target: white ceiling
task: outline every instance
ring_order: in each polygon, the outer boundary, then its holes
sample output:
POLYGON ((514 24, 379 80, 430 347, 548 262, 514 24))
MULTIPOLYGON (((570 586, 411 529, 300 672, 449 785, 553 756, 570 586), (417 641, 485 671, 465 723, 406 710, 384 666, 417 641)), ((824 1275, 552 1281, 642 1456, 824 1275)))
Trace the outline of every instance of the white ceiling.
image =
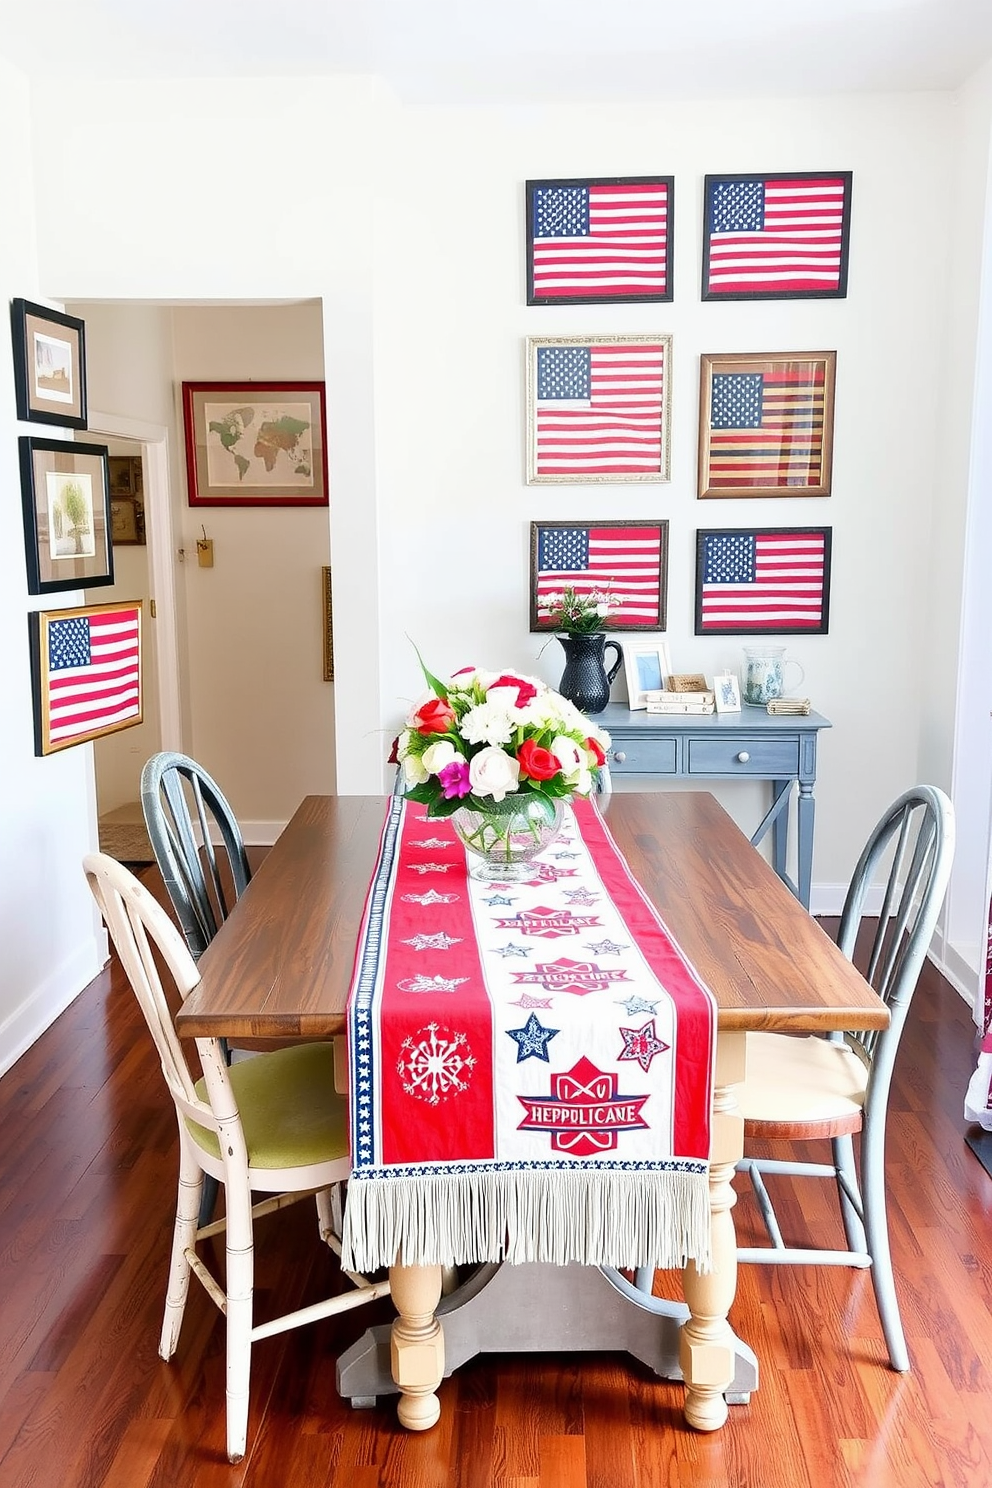
POLYGON ((489 0, 288 0, 106 0, 0 0, 0 53, 32 77, 291 76, 352 72, 381 74, 406 101, 477 103, 774 96, 813 92, 953 89, 992 55, 992 0, 489 0))

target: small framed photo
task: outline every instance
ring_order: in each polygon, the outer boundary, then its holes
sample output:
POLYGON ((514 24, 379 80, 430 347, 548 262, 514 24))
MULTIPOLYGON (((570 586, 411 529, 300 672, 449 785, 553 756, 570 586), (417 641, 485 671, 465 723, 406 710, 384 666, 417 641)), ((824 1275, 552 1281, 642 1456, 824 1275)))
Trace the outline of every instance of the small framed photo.
POLYGON ((331 566, 322 566, 322 617, 323 681, 333 681, 334 675, 333 634, 331 566))
POLYGON ((542 180, 526 181, 527 251, 527 304, 536 305, 592 303, 605 304, 645 301, 670 302, 673 298, 674 176, 640 177, 542 180))
POLYGON ((36 755, 44 756, 142 722, 141 601, 134 601, 34 613, 29 616, 36 755))
POLYGON ((714 675, 713 686, 715 708, 717 713, 738 713, 742 711, 739 681, 736 675, 732 673, 719 673, 714 675))
POLYGON ((114 580, 111 514, 106 446, 22 436, 19 442, 21 488, 29 594, 40 594, 112 584, 114 580))
POLYGON ((646 692, 665 689, 671 670, 671 665, 667 640, 659 635, 623 641, 622 646, 629 707, 633 711, 647 706, 646 692))
POLYGON ((530 631, 553 631, 556 623, 551 611, 555 597, 571 589, 579 598, 596 596, 609 606, 602 629, 609 631, 665 631, 667 620, 668 521, 605 520, 594 522, 531 522, 530 631))
POLYGON ((836 352, 809 353, 701 355, 701 370, 698 498, 801 497, 830 496, 831 486, 833 420, 836 352))
POLYGON ((119 497, 111 499, 111 535, 113 546, 145 545, 143 510, 135 498, 119 497))
POLYGON ((767 635, 774 634, 828 634, 832 528, 828 527, 786 527, 778 528, 697 530, 697 565, 695 615, 695 634, 767 635))
POLYGON ((671 335, 630 335, 622 336, 527 338, 527 420, 528 426, 527 483, 666 482, 670 479, 671 365, 671 335))
POLYGON ((14 356, 16 411, 19 420, 52 424, 65 428, 86 429, 87 423, 84 321, 20 298, 11 302, 12 335, 14 356))
POLYGON ((705 175, 702 300, 809 299, 847 296, 852 175, 851 171, 705 175))
POLYGON ((328 492, 324 382, 183 382, 182 389, 189 505, 194 506, 328 506, 328 492))

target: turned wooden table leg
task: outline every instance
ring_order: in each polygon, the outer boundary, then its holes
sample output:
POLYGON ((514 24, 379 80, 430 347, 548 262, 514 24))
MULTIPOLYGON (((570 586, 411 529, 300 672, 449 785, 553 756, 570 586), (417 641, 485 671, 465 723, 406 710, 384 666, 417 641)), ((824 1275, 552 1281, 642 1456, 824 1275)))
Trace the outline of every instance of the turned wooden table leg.
POLYGON ((391 1297, 398 1314, 391 1329, 391 1374, 401 1393, 397 1411, 399 1422, 412 1431, 425 1430, 436 1423, 441 1412, 436 1392, 444 1374, 444 1339, 441 1325, 434 1315, 441 1294, 442 1270, 440 1266, 414 1266, 394 1265, 390 1270, 391 1297))
POLYGON ((690 1425, 702 1431, 714 1431, 723 1425, 728 1414, 724 1394, 734 1378, 734 1339, 726 1316, 735 1298, 737 1273, 736 1238, 732 1209, 737 1197, 731 1185, 736 1165, 743 1153, 743 1121, 737 1106, 733 1087, 744 1079, 745 1033, 722 1034, 718 1040, 711 1138, 710 1190, 712 1270, 702 1274, 691 1262, 683 1272, 684 1297, 690 1313, 680 1336, 680 1362, 686 1383, 685 1418, 690 1425))

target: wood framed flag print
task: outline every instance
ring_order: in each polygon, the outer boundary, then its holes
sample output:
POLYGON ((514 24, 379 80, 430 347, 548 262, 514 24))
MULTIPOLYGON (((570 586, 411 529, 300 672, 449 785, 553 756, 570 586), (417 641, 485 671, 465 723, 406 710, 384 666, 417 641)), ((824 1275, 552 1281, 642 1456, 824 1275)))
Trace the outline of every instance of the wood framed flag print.
POLYGON ((528 483, 663 481, 669 480, 671 399, 670 394, 671 335, 617 335, 593 337, 575 336, 527 339, 528 483))
POLYGON ((698 497, 830 496, 836 352, 701 355, 698 483, 698 497))
POLYGON ((640 176, 634 177, 526 181, 527 253, 527 304, 536 305, 673 300, 672 270, 673 258, 674 176, 640 176))
POLYGON ((36 755, 44 756, 142 722, 141 601, 129 601, 30 614, 31 652, 36 755))
POLYGON ((778 528, 698 530, 697 535, 697 570, 695 620, 695 634, 827 634, 828 626, 832 528, 828 527, 784 527, 778 528))
POLYGON ((702 299, 773 299, 846 297, 847 288, 852 177, 851 171, 705 175, 702 283, 702 299))
POLYGON ((531 578, 530 631, 555 631, 554 599, 569 590, 582 599, 608 606, 601 628, 606 631, 666 631, 667 620, 668 521, 605 520, 590 522, 532 522, 531 527, 531 578))

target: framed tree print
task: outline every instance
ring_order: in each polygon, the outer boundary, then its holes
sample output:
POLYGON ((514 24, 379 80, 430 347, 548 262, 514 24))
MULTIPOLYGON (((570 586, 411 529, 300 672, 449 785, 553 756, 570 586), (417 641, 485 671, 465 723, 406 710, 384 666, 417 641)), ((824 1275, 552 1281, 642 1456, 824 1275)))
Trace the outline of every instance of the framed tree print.
POLYGON ((87 425, 84 324, 82 320, 23 299, 14 299, 11 304, 17 419, 56 425, 64 428, 85 429, 87 425))
POLYGON ((325 394, 324 382, 183 382, 182 393, 186 446, 188 501, 191 506, 328 506, 325 394))
POLYGON ((526 181, 527 250, 527 303, 531 305, 672 301, 674 179, 671 175, 526 181))
POLYGON ((668 521, 642 521, 607 519, 593 522, 532 522, 531 531, 530 631, 555 631, 554 599, 570 589, 576 596, 608 605, 602 628, 607 631, 664 631, 667 626, 668 521))
POLYGON ((828 628, 832 528, 826 527, 785 527, 771 528, 698 530, 697 535, 697 562, 695 618, 695 634, 827 634, 828 628))
POLYGON ((114 582, 112 518, 109 490, 107 448, 99 445, 23 436, 19 441, 20 473, 29 594, 38 594, 109 585, 114 582))
POLYGON ((836 352, 809 353, 701 355, 698 498, 829 496, 831 487, 836 352))
POLYGON ((142 722, 141 601, 134 601, 36 613, 29 615, 36 755, 47 755, 142 722))
POLYGON ((783 299, 846 297, 847 288, 852 178, 851 171, 705 175, 702 281, 702 300, 783 299))
POLYGON ((623 336, 527 338, 528 484, 648 481, 660 482, 669 480, 671 399, 670 394, 671 335, 629 335, 623 336))

